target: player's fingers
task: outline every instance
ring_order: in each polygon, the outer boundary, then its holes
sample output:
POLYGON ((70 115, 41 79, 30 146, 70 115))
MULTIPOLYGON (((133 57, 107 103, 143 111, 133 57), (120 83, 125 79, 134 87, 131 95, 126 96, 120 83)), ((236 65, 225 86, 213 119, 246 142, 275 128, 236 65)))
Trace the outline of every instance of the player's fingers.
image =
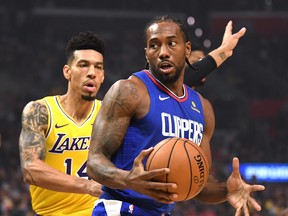
POLYGON ((147 184, 143 183, 143 187, 149 189, 157 190, 159 191, 163 191, 165 192, 175 190, 177 188, 177 184, 173 183, 169 183, 157 182, 148 182, 147 184))
POLYGON ((241 216, 241 208, 237 208, 235 214, 235 216, 241 216))
POLYGON ((253 207, 256 211, 261 211, 261 207, 254 198, 250 198, 249 202, 249 206, 253 207))
POLYGON ((247 29, 244 27, 242 28, 236 33, 234 34, 239 38, 240 38, 245 34, 247 29))
POLYGON ((227 24, 225 28, 225 30, 222 40, 222 44, 228 39, 226 38, 230 38, 232 34, 232 21, 230 20, 227 24))
POLYGON ((243 209, 244 214, 245 216, 249 216, 250 214, 250 210, 248 204, 244 204, 243 209))
POLYGON ((143 159, 152 152, 154 148, 152 147, 148 149, 146 149, 141 151, 139 155, 134 159, 134 165, 139 165, 140 162, 142 164, 143 159))
POLYGON ((232 174, 235 175, 240 176, 239 167, 239 159, 236 157, 234 157, 232 163, 233 170, 232 174))
POLYGON ((232 32, 232 28, 233 28, 231 19, 227 24, 225 30, 227 32, 232 32))
POLYGON ((170 173, 170 169, 168 168, 163 168, 159 169, 156 169, 148 171, 144 174, 143 175, 144 178, 147 179, 151 179, 155 177, 162 176, 160 175, 165 175, 169 173, 170 173))
POLYGON ((253 185, 250 187, 250 191, 252 192, 261 191, 265 190, 265 186, 261 185, 253 185))

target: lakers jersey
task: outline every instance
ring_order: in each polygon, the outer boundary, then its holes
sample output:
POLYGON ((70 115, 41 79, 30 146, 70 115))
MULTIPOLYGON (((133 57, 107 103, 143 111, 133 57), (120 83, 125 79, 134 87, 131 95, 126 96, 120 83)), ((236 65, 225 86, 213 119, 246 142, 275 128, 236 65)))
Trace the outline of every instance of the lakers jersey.
MULTIPOLYGON (((147 71, 142 71, 133 74, 141 79, 147 88, 150 99, 150 106, 149 111, 143 119, 132 119, 129 126, 123 142, 119 149, 112 159, 114 164, 120 169, 131 170, 135 158, 143 149, 147 149, 155 145, 162 140, 169 137, 179 137, 188 139, 199 145, 202 141, 204 129, 204 118, 201 100, 199 94, 192 89, 185 85, 183 85, 183 90, 184 94, 181 98, 177 96, 151 74, 147 71)), ((103 187, 104 194, 99 197, 106 199, 118 199, 135 205, 146 210, 149 209, 148 215, 161 215, 161 212, 169 213, 175 204, 166 204, 160 203, 149 197, 131 190, 114 190, 107 187, 103 187)))
MULTIPOLYGON (((62 172, 70 175, 88 179, 88 176, 86 172, 86 163, 88 156, 88 151, 90 143, 90 138, 92 131, 92 125, 101 105, 101 101, 95 100, 92 108, 89 114, 81 125, 76 124, 71 116, 68 115, 63 109, 59 101, 59 96, 50 96, 42 99, 47 107, 48 115, 48 128, 46 132, 46 150, 45 163, 54 168, 62 172)), ((31 185, 30 190, 33 210, 39 215, 55 215, 60 216, 65 215, 74 216, 91 215, 94 204, 97 198, 86 194, 81 194, 58 192, 31 185)))

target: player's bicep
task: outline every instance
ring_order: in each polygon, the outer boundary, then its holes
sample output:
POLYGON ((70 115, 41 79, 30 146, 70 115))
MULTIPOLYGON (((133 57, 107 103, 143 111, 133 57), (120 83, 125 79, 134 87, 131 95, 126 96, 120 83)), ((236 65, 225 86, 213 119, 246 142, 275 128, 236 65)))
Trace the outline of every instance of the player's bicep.
POLYGON ((126 133, 127 129, 136 109, 138 102, 139 98, 139 94, 136 87, 132 82, 125 80, 120 80, 113 85, 109 90, 105 96, 101 107, 94 123, 92 133, 90 149, 93 151, 100 152, 106 155, 109 159, 113 153, 118 149, 122 142, 126 133))
POLYGON ((22 128, 19 140, 20 155, 22 167, 25 167, 31 162, 35 159, 43 160, 45 157, 45 131, 47 127, 48 121, 48 117, 47 108, 42 104, 38 102, 29 102, 24 109, 22 115, 22 128))

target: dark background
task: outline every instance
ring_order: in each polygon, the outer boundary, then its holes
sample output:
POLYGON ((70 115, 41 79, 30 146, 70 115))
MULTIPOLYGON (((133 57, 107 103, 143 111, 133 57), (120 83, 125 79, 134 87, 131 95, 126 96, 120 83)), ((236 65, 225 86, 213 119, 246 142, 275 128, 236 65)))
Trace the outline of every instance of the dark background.
MULTIPOLYGON (((65 94, 67 83, 62 74, 62 68, 65 63, 64 49, 67 41, 71 36, 87 30, 95 32, 106 41, 105 68, 105 81, 98 95, 101 100, 112 83, 121 78, 126 78, 133 72, 143 69, 145 64, 143 32, 146 24, 152 17, 167 14, 178 16, 185 20, 191 16, 195 18, 195 24, 189 28, 191 38, 201 44, 208 41, 206 48, 207 53, 220 45, 226 24, 231 18, 236 33, 241 27, 247 27, 247 32, 235 49, 232 57, 208 77, 206 84, 197 90, 213 104, 216 120, 216 129, 211 143, 214 162, 214 174, 223 181, 230 173, 229 167, 234 156, 239 157, 241 163, 248 162, 272 162, 287 163, 288 147, 287 137, 288 133, 288 8, 288 0, 219 0, 215 1, 201 0, 176 0, 129 0, 81 1, 67 0, 31 1, 1 0, 0 5, 0 132, 1 137, 0 154, 0 215, 31 215, 28 186, 23 183, 20 170, 18 140, 21 127, 20 123, 22 109, 29 101, 53 94, 65 94), (195 29, 202 29, 203 34, 199 38, 195 34, 195 29)), ((280 215, 288 206, 288 183, 267 183, 263 182, 267 189, 263 192, 254 194, 264 210, 259 214, 253 213, 253 215, 280 215)), ((173 215, 185 216, 204 215, 208 216, 223 215, 233 215, 234 210, 227 204, 215 205, 206 205, 193 201, 178 203, 173 215)))

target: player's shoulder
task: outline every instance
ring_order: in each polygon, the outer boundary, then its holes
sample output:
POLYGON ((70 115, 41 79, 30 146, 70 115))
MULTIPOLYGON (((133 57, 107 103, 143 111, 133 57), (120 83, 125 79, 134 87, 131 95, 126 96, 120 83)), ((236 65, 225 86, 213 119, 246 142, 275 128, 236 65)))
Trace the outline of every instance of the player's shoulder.
POLYGON ((147 90, 145 86, 141 80, 134 76, 131 76, 127 79, 122 79, 115 82, 108 91, 105 95, 102 105, 102 109, 104 106, 108 108, 116 103, 122 108, 120 109, 125 109, 126 114, 131 113, 129 114, 134 114, 140 112, 138 111, 143 111, 145 105, 149 99, 148 97, 147 90), (140 107, 142 109, 137 109, 140 107))
POLYGON ((208 99, 203 96, 198 92, 197 92, 200 98, 202 105, 202 106, 204 113, 206 110, 206 112, 210 110, 213 111, 213 108, 211 103, 208 99))
POLYGON ((130 95, 131 96, 135 96, 139 94, 141 94, 141 92, 145 86, 142 81, 138 78, 134 76, 130 76, 130 77, 126 79, 122 79, 115 82, 111 87, 108 92, 109 93, 113 93, 119 95, 126 96, 130 95))
POLYGON ((44 112, 42 111, 46 112, 47 111, 47 107, 45 106, 45 102, 41 99, 42 100, 37 100, 28 102, 24 107, 23 110, 23 114, 25 114, 37 111, 38 110, 44 112))
POLYGON ((38 100, 34 101, 31 101, 27 103, 23 110, 22 115, 21 121, 22 123, 22 127, 28 129, 28 130, 39 131, 46 131, 49 119, 48 121, 48 119, 49 117, 47 108, 44 103, 44 101, 38 100))

